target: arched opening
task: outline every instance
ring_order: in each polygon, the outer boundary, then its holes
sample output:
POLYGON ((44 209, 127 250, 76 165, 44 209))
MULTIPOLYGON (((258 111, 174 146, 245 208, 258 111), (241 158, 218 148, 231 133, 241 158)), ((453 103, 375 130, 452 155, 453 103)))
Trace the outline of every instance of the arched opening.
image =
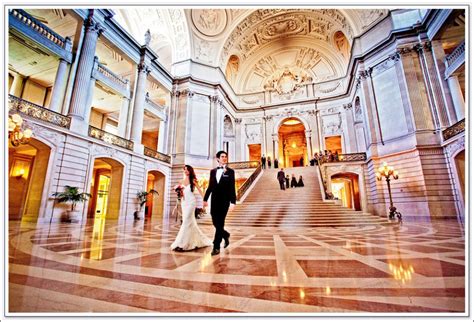
POLYGON ((158 192, 158 195, 152 193, 147 196, 147 201, 145 205, 145 219, 163 219, 164 205, 165 183, 166 178, 164 174, 155 170, 153 170, 148 172, 147 178, 146 191, 150 191, 152 189, 158 192))
POLYGON ((278 132, 279 142, 282 144, 279 144, 279 160, 280 166, 287 167, 292 167, 303 166, 308 163, 307 150, 307 144, 305 134, 305 127, 299 119, 295 118, 288 118, 283 121, 280 126, 278 132))
POLYGON ((358 175, 353 173, 339 173, 331 176, 331 190, 334 196, 341 200, 344 207, 351 208, 357 210, 361 210, 361 206, 358 175))
POLYGON ((463 150, 457 154, 454 158, 455 166, 456 166, 457 178, 459 183, 461 196, 463 203, 465 200, 465 150, 463 150))
POLYGON ((18 147, 9 146, 9 219, 14 220, 37 221, 41 207, 42 199, 50 156, 51 148, 33 137, 28 144, 18 146, 18 147))
POLYGON ((122 187, 122 181, 124 168, 121 163, 113 159, 104 157, 95 159, 90 190, 92 196, 89 203, 88 216, 90 218, 95 218, 97 217, 111 219, 117 219, 120 214, 120 210, 122 187))

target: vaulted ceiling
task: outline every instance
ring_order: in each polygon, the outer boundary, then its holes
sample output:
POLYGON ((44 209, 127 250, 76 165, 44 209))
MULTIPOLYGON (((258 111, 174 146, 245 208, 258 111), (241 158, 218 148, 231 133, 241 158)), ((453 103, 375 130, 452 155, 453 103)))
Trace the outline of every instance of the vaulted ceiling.
POLYGON ((231 85, 237 93, 248 93, 271 89, 284 92, 296 83, 307 83, 324 81, 341 77, 345 74, 349 60, 353 40, 388 14, 387 9, 316 9, 308 8, 286 9, 233 9, 203 8, 185 9, 137 8, 129 9, 117 10, 116 19, 140 41, 148 28, 151 32, 152 38, 150 45, 158 54, 160 62, 171 71, 173 63, 189 58, 213 66, 220 67, 231 85))

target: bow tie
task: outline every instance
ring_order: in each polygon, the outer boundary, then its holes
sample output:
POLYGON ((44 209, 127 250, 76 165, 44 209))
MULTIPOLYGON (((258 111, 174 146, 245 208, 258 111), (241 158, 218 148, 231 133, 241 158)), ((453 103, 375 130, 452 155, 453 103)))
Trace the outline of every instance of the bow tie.
POLYGON ((216 168, 218 169, 224 169, 224 167, 223 166, 219 166, 219 167, 216 168))

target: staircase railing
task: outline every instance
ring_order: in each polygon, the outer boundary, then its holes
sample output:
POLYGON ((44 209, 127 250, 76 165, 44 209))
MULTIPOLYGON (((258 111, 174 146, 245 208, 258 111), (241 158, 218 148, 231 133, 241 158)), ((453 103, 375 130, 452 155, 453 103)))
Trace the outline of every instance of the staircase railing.
MULTIPOLYGON (((245 194, 248 189, 253 183, 260 173, 262 169, 260 162, 256 161, 251 161, 253 165, 257 164, 257 166, 255 170, 250 176, 239 188, 237 192, 237 200, 240 200, 245 194)), ((231 168, 235 168, 233 167, 231 166, 231 168)), ((247 168, 251 168, 250 166, 247 168)))

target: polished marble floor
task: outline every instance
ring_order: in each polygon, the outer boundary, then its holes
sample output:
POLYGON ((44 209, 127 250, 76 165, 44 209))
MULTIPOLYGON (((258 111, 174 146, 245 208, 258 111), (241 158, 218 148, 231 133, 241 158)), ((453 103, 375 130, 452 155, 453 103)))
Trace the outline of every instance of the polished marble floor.
MULTIPOLYGON (((183 253, 172 252, 169 248, 180 226, 173 221, 169 224, 138 221, 119 223, 98 218, 82 225, 72 223, 34 224, 9 221, 8 315, 42 312, 65 313, 160 313, 216 313, 228 315, 246 313, 302 313, 321 314, 329 312, 345 315, 363 312, 391 314, 410 313, 438 313, 463 314, 466 310, 465 295, 465 239, 463 227, 455 220, 393 223, 361 224, 350 226, 305 227, 262 227, 228 226, 232 243, 217 256, 210 256, 211 247, 183 253)), ((203 220, 199 223, 207 236, 213 236, 214 229, 203 220)))

